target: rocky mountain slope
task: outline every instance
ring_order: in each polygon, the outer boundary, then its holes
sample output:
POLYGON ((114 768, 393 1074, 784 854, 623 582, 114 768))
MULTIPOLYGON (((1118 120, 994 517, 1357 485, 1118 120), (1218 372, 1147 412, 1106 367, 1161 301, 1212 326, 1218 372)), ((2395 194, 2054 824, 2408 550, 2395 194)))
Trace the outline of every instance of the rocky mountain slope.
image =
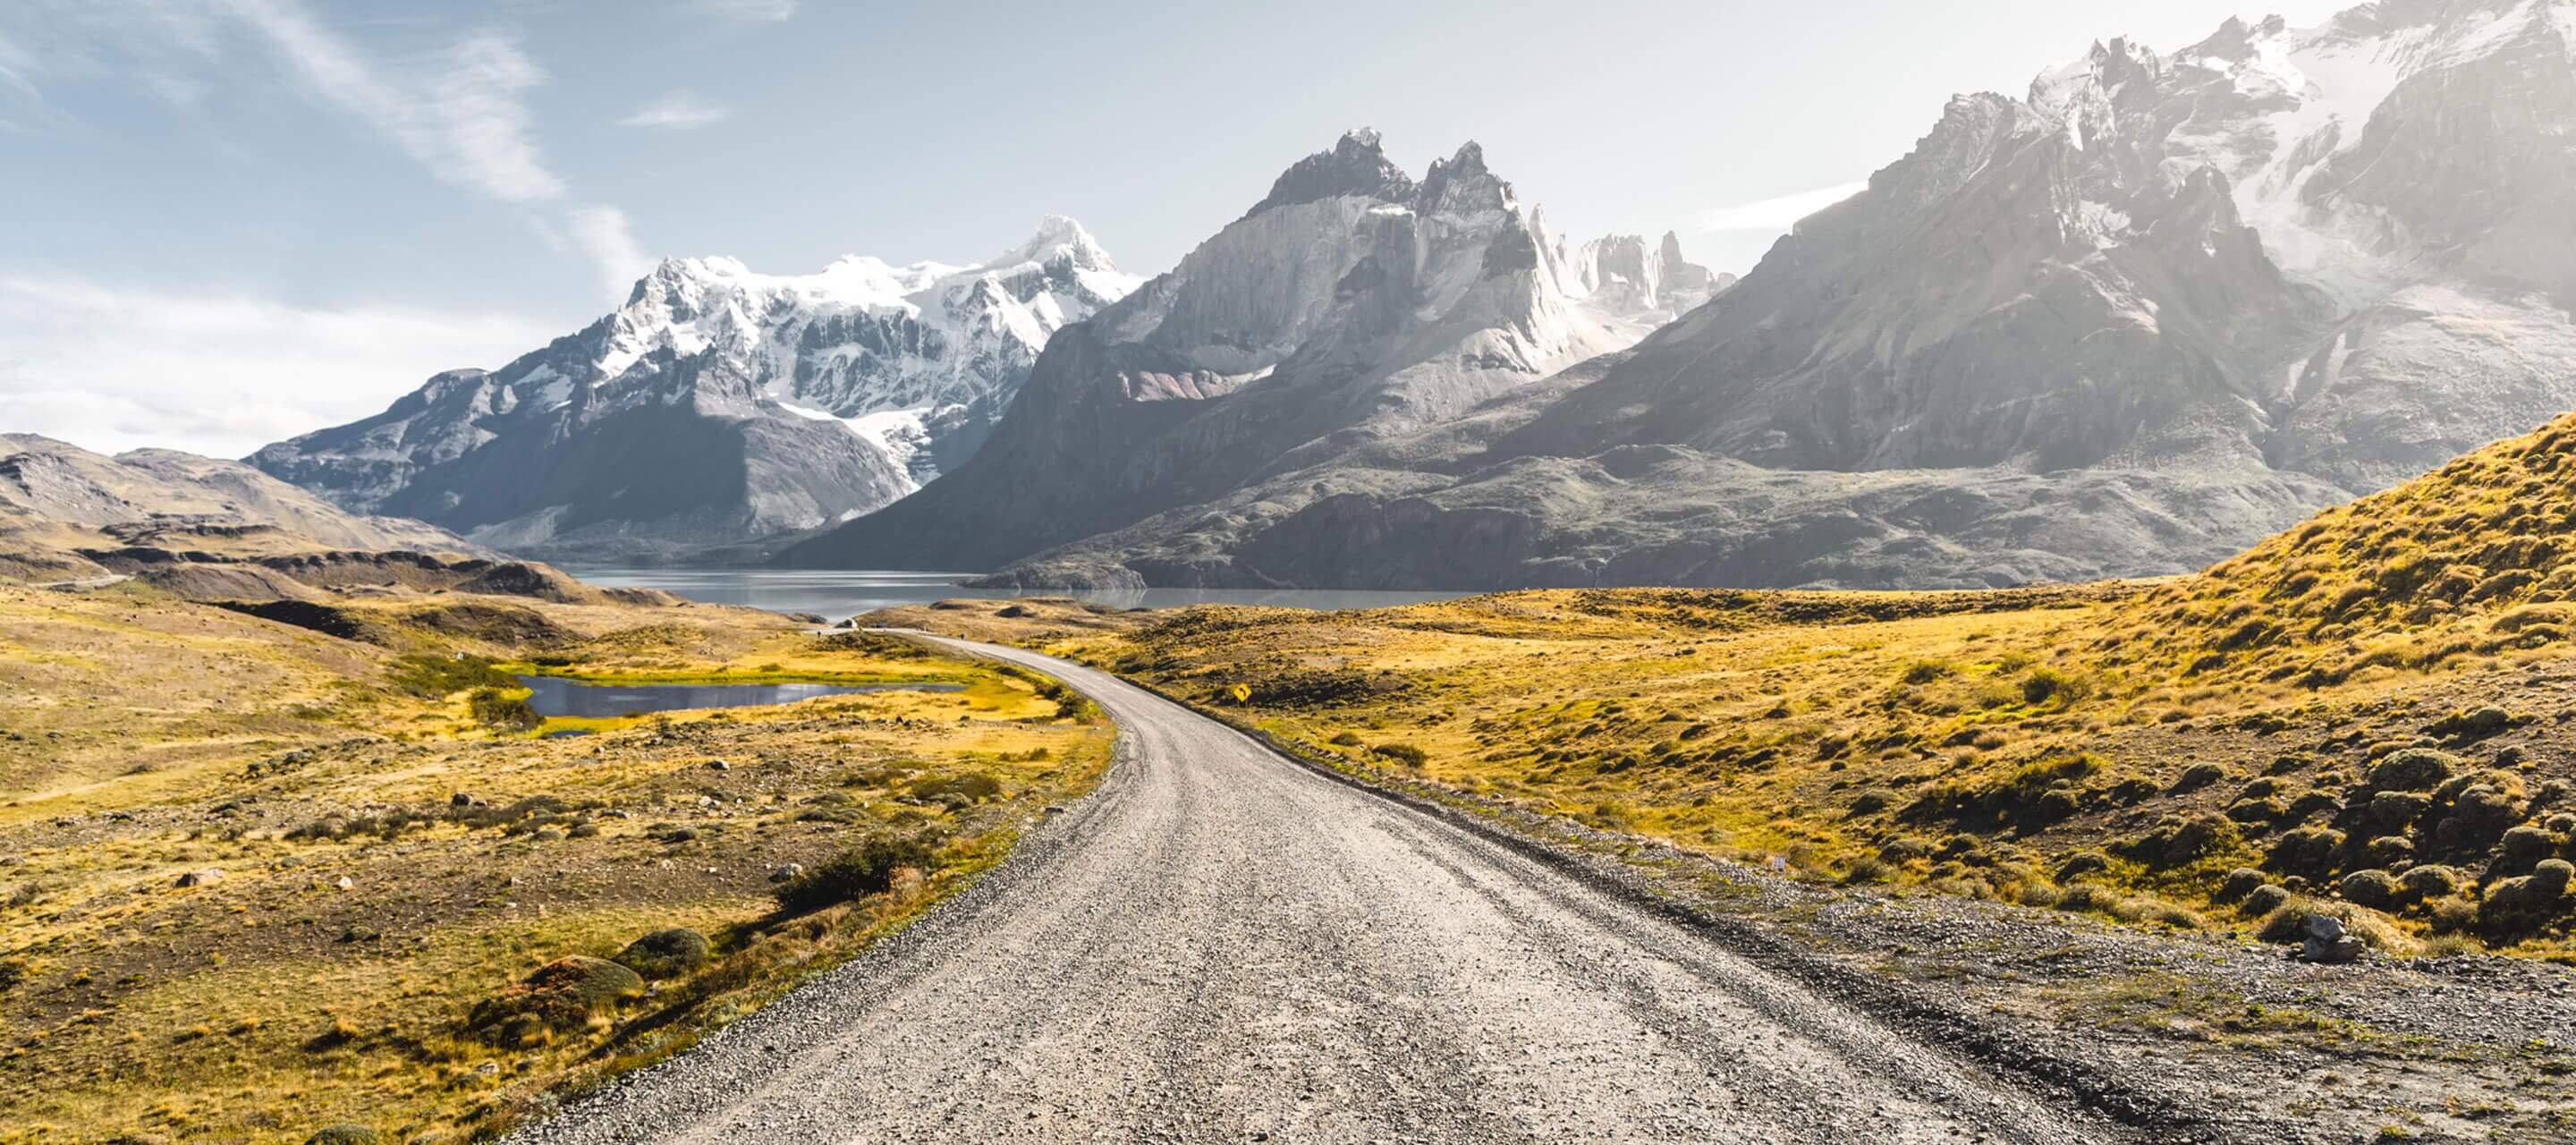
POLYGON ((110 457, 34 434, 0 434, 0 574, 31 579, 78 579, 109 575, 106 554, 127 549, 269 555, 337 550, 480 554, 482 548, 443 530, 413 520, 357 515, 244 464, 154 448, 110 457))
POLYGON ((1604 312, 1661 325, 1693 309, 1734 284, 1739 277, 1690 262, 1683 255, 1677 234, 1667 231, 1658 244, 1650 248, 1643 236, 1611 235, 1571 248, 1561 238, 1552 246, 1542 245, 1558 264, 1555 274, 1560 284, 1604 312))
POLYGON ((812 276, 759 275, 731 258, 668 259, 642 280, 619 311, 499 369, 443 372, 378 416, 263 448, 249 462, 357 510, 415 515, 519 554, 652 560, 760 540, 841 521, 893 501, 975 453, 1053 332, 1121 298, 1136 285, 1074 220, 1049 216, 1028 241, 976 266, 890 266, 874 258, 848 257, 812 276))
MULTIPOLYGON (((1106 532, 1009 555, 1015 581, 1458 588, 1631 583, 1960 587, 2180 571, 2213 561, 2318 509, 2386 486, 2576 405, 2575 214, 2576 0, 2427 0, 2357 7, 2314 29, 2232 21, 2207 40, 2167 55, 2117 39, 2040 76, 2024 96, 1958 97, 1911 153, 1874 175, 1865 191, 1800 223, 1749 275, 1622 354, 1494 392, 1492 401, 1433 425, 1214 479, 1193 472, 1186 494, 1106 532)), ((1607 245, 1568 265, 1627 266, 1625 251, 1607 245)))
POLYGON ((1438 427, 1483 404, 1634 339, 1639 309, 1601 310, 1563 283, 1539 224, 1471 142, 1416 181, 1387 159, 1377 133, 1358 130, 1289 168, 1257 204, 1162 275, 1088 321, 1065 328, 1046 349, 985 452, 896 506, 789 549, 782 559, 798 565, 958 568, 992 567, 1046 546, 1068 542, 1438 427))

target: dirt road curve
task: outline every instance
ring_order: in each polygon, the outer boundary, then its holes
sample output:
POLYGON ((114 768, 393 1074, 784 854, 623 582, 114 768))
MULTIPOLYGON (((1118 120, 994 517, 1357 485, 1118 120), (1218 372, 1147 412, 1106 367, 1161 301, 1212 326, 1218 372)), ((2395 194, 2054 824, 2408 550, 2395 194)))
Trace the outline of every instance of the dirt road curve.
POLYGON ((1732 956, 1705 938, 1457 828, 1304 770, 1222 726, 1102 673, 1014 649, 947 643, 1047 671, 1097 700, 1121 729, 1121 758, 1098 793, 1030 836, 1010 863, 907 933, 702 1044, 522 1134, 530 1143, 1274 1141, 2076 1142, 2117 1138, 2102 1125, 2036 1100, 1732 956))

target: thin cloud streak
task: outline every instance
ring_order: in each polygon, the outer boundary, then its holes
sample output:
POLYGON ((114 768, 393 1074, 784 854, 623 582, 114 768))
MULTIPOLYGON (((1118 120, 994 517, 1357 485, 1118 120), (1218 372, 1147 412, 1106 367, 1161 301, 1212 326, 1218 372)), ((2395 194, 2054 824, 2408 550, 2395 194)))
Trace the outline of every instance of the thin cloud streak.
POLYGON ((729 109, 713 104, 689 89, 680 89, 665 94, 618 121, 623 127, 683 130, 706 126, 729 118, 729 109))
POLYGON ((573 209, 567 215, 566 226, 571 242, 598 265, 605 287, 613 297, 623 297, 637 281, 652 269, 653 260, 645 254, 633 236, 629 222, 623 211, 613 206, 591 205, 573 209))
POLYGON ((624 212, 610 205, 569 205, 570 187, 545 162, 523 94, 546 80, 543 71, 508 37, 490 30, 469 35, 444 53, 439 66, 423 74, 390 73, 372 62, 354 45, 320 25, 296 0, 224 0, 232 11, 268 40, 314 92, 378 130, 437 178, 504 203, 553 206, 573 245, 597 265, 612 298, 621 297, 651 261, 642 254, 624 212))
POLYGON ((1736 231, 1786 231, 1808 216, 1851 197, 1866 189, 1868 184, 1863 181, 1831 186, 1713 210, 1703 214, 1698 221, 1701 230, 1709 232, 1736 231))
POLYGON ((692 0, 691 7, 705 14, 724 18, 768 22, 783 22, 792 18, 799 8, 799 0, 692 0))
POLYGON ((318 94, 382 131, 435 176, 506 202, 548 201, 564 196, 565 184, 546 167, 533 140, 521 93, 543 80, 542 74, 509 40, 490 32, 470 36, 450 50, 443 71, 408 82, 385 76, 351 44, 321 26, 291 0, 230 0, 233 10, 265 37, 318 94))

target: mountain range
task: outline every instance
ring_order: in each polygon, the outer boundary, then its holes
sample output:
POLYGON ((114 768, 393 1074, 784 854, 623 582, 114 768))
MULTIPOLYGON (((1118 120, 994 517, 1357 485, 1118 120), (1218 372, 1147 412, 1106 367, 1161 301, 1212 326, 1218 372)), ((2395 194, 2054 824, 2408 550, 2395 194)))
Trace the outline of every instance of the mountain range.
POLYGON ((1011 584, 1466 588, 1614 584, 1963 587, 2180 572, 2576 405, 2576 0, 2389 0, 2304 28, 2241 20, 2172 53, 2117 39, 2039 75, 2025 93, 1956 96, 1911 151, 1780 240, 1741 280, 1686 261, 1676 235, 1568 242, 1467 144, 1415 178, 1365 129, 1291 165, 1249 209, 1151 281, 1124 275, 1076 223, 1051 217, 1028 242, 971 267, 848 259, 801 279, 761 276, 726 258, 664 262, 615 314, 500 369, 446 372, 377 417, 267 447, 249 461, 359 512, 412 515, 497 548, 556 559, 763 560, 803 567, 990 569, 1011 584))
POLYGON ((248 462, 358 511, 414 516, 514 552, 571 558, 651 560, 825 526, 891 503, 974 453, 1050 337, 1136 287, 1078 222, 1050 215, 1027 241, 977 265, 891 264, 849 256, 810 276, 764 276, 729 258, 668 259, 639 281, 622 308, 495 371, 461 369, 439 374, 377 416, 266 447, 248 462))
POLYGON ((1749 274, 1628 348, 1609 350, 1539 283, 1567 271, 1503 193, 1482 229, 1438 229, 1455 169, 1484 174, 1471 149, 1413 186, 1351 140, 1294 168, 1268 200, 1136 297, 1060 337, 1041 359, 987 454, 916 496, 787 551, 791 564, 995 567, 1012 583, 1483 588, 1634 583, 1955 587, 2177 572, 2576 405, 2575 250, 2576 3, 2430 0, 2362 6, 2311 29, 2237 21, 2170 55, 2117 39, 2039 77, 2025 94, 1956 97, 1917 145, 1852 197, 1801 222, 1749 274), (1477 265, 1472 305, 1456 271, 1422 271, 1398 242, 1337 262, 1332 304, 1242 317, 1276 353, 1227 363, 1233 331, 1165 320, 1241 290, 1215 273, 1260 241, 1311 251, 1316 234, 1379 234, 1438 230, 1452 266, 1477 265))
MULTIPOLYGON (((872 257, 846 257, 813 276, 760 275, 732 258, 668 259, 641 280, 621 309, 500 369, 443 372, 378 416, 267 446, 247 461, 359 512, 412 515, 520 554, 587 561, 743 560, 759 555, 764 543, 793 538, 887 506, 967 462, 991 434, 1052 336, 1123 299, 1138 286, 1074 219, 1049 215, 1029 240, 979 264, 891 266, 872 257)), ((1577 246, 1546 238, 1551 258, 1566 260, 1547 287, 1603 328, 1587 346, 1624 345, 1719 290, 1728 279, 1684 260, 1672 234, 1655 247, 1636 236, 1614 236, 1577 246)), ((1238 252, 1249 261, 1261 251, 1258 240, 1238 252)))

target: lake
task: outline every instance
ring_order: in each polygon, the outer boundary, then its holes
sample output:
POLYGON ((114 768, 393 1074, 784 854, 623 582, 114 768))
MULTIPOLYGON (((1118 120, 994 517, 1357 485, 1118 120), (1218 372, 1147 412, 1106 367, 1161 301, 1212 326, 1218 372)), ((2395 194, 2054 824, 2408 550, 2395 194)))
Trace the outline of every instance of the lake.
POLYGON ((661 589, 701 603, 739 605, 790 613, 813 613, 837 620, 877 609, 954 598, 1065 597, 1116 608, 1165 608, 1214 603, 1336 610, 1386 607, 1458 598, 1469 593, 1336 590, 1131 589, 1127 590, 1016 589, 967 588, 960 583, 974 574, 879 571, 707 568, 637 568, 565 566, 563 570, 595 586, 661 589))
POLYGON ((810 683, 667 684, 634 685, 591 684, 561 677, 520 676, 516 678, 533 692, 528 702, 541 717, 607 718, 667 711, 787 704, 817 697, 898 690, 951 692, 961 690, 962 685, 934 683, 922 684, 838 685, 810 683))

